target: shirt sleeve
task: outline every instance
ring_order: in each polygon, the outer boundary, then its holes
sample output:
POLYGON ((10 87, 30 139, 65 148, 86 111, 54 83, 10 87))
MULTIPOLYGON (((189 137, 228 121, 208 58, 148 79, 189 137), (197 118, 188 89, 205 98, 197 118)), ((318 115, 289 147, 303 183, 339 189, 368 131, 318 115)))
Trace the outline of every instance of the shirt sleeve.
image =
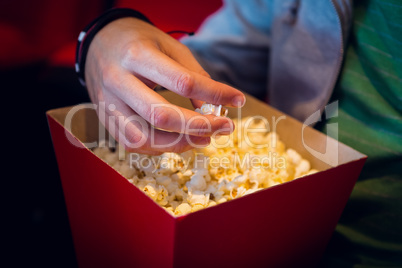
POLYGON ((199 30, 194 36, 183 38, 182 42, 190 48, 196 58, 213 79, 226 83, 245 91, 255 96, 263 98, 266 94, 270 41, 272 18, 272 1, 255 1, 227 0, 217 12, 208 17, 199 30))

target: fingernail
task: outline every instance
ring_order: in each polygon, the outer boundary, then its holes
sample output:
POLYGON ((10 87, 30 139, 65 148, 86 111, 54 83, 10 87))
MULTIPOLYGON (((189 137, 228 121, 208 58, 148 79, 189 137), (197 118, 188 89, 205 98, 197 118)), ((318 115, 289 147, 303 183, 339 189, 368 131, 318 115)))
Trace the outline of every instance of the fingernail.
POLYGON ((242 107, 245 103, 245 97, 243 96, 239 96, 241 95, 234 97, 234 99, 232 101, 232 105, 236 107, 242 107))

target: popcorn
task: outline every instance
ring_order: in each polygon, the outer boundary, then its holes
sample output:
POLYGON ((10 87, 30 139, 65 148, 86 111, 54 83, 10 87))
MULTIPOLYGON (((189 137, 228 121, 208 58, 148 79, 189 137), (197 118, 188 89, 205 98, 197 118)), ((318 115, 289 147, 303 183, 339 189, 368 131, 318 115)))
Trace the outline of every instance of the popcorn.
MULTIPOLYGON (((114 168, 132 184, 137 187, 169 213, 174 216, 180 216, 223 203, 283 183, 317 172, 298 152, 291 148, 287 148, 277 133, 264 131, 252 132, 250 137, 245 136, 247 132, 236 131, 229 135, 213 139, 210 146, 201 149, 197 148, 180 154, 172 153, 165 153, 159 156, 151 156, 140 154, 136 154, 135 160, 132 164, 128 152, 118 152, 122 149, 118 145, 115 149, 106 147, 106 142, 101 143, 93 152, 114 168), (127 159, 121 159, 123 155, 127 159)), ((246 125, 256 129, 263 129, 265 125, 264 120, 257 120, 250 118, 234 119, 237 131, 246 125)), ((220 106, 205 104, 199 109, 202 114, 214 114, 218 116, 226 116, 228 111, 220 106)))
POLYGON ((139 180, 138 176, 134 175, 136 176, 131 177, 133 178, 128 178, 128 181, 133 184, 136 185, 138 184, 139 180))
POLYGON ((165 209, 169 214, 174 215, 175 215, 174 212, 174 211, 173 207, 166 207, 165 209))
POLYGON ((245 184, 246 184, 249 179, 248 176, 244 175, 240 175, 236 176, 233 180, 233 182, 237 184, 237 186, 241 186, 245 184))
POLYGON ((177 181, 174 181, 172 182, 167 185, 165 185, 165 186, 169 193, 174 193, 176 189, 177 189, 181 186, 180 185, 177 181))
POLYGON ((116 154, 105 154, 103 160, 104 158, 105 162, 112 166, 116 164, 117 162, 118 164, 118 155, 116 154))
POLYGON ((299 164, 302 158, 301 157, 295 150, 289 148, 289 149, 286 150, 286 152, 289 158, 292 162, 292 163, 296 165, 299 164))
POLYGON ((193 176, 192 176, 190 181, 186 183, 187 188, 193 190, 199 190, 203 191, 206 189, 207 185, 204 177, 195 175, 193 176))
POLYGON ((129 178, 133 177, 137 173, 136 169, 133 169, 135 168, 128 166, 130 165, 120 164, 119 169, 119 173, 120 171, 121 175, 128 179, 129 178))
POLYGON ((215 201, 216 199, 216 201, 221 199, 222 197, 223 199, 224 193, 225 195, 224 191, 222 191, 218 190, 218 191, 211 193, 210 192, 210 197, 211 199, 211 195, 215 201))
POLYGON ((157 177, 156 180, 157 183, 166 187, 167 187, 172 183, 172 179, 167 176, 160 176, 162 177, 157 177))
POLYGON ((163 206, 164 204, 165 206, 168 202, 168 192, 164 186, 160 185, 158 185, 158 191, 156 200, 157 202, 158 203, 163 206))
POLYGON ((186 183, 187 188, 193 190, 200 190, 202 191, 206 190, 207 186, 207 181, 208 183, 211 179, 209 173, 207 169, 195 169, 192 171, 194 171, 193 175, 191 177, 190 181, 186 183))
POLYGON ((227 200, 225 197, 224 197, 222 197, 216 201, 218 203, 216 204, 220 204, 228 201, 227 200))
POLYGON ((200 205, 205 206, 208 204, 210 195, 208 194, 204 194, 204 192, 202 191, 198 191, 190 191, 187 197, 187 202, 192 205, 200 205))
POLYGON ((208 204, 207 208, 208 207, 211 207, 217 204, 216 202, 211 200, 208 204))
POLYGON ((245 190, 247 191, 243 194, 246 195, 251 194, 261 190, 264 188, 258 188, 257 189, 253 189, 245 190))
POLYGON ((222 105, 216 106, 216 105, 204 103, 200 108, 195 109, 195 111, 201 114, 206 115, 212 114, 216 116, 221 116, 226 117, 228 113, 228 110, 222 107, 222 105))
POLYGON ((186 200, 187 198, 187 194, 183 189, 177 188, 176 188, 174 192, 175 198, 176 200, 181 201, 186 200))
POLYGON ((246 191, 247 190, 243 187, 237 187, 239 188, 235 188, 231 189, 230 194, 231 199, 235 199, 234 198, 243 196, 246 191))
POLYGON ((295 176, 299 177, 300 176, 306 173, 310 170, 310 164, 307 160, 303 159, 302 159, 296 167, 295 170, 295 176))
POLYGON ((144 186, 143 191, 150 197, 154 200, 158 199, 157 198, 158 192, 157 194, 156 185, 154 184, 148 184, 144 186))
POLYGON ((183 203, 181 204, 174 210, 174 214, 177 216, 185 215, 186 214, 191 212, 191 206, 187 203, 183 203))
POLYGON ((179 201, 171 201, 170 204, 172 209, 174 210, 180 205, 179 201))
POLYGON ((158 169, 155 172, 159 175, 169 175, 174 173, 180 170, 184 167, 184 162, 180 155, 173 153, 164 153, 159 157, 159 161, 155 161, 155 163, 159 163, 158 169))
POLYGON ((206 206, 199 204, 197 204, 193 206, 192 205, 191 212, 194 212, 204 208, 206 206))

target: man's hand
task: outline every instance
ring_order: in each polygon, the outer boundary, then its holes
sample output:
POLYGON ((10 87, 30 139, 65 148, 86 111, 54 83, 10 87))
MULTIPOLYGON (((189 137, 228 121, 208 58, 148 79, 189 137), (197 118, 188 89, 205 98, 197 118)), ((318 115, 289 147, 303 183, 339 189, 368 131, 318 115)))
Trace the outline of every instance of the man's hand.
POLYGON ((98 114, 101 121, 117 141, 125 145, 126 149, 140 153, 151 154, 158 154, 169 151, 176 152, 182 152, 197 146, 208 146, 212 134, 227 135, 233 131, 234 125, 230 119, 209 115, 205 116, 184 108, 172 105, 153 89, 157 84, 180 95, 191 99, 194 106, 199 108, 203 102, 233 107, 243 106, 246 97, 239 91, 227 85, 212 80, 195 59, 187 47, 150 24, 134 18, 123 18, 112 22, 99 31, 90 45, 86 60, 85 73, 86 82, 89 94, 93 103, 98 104, 98 114))

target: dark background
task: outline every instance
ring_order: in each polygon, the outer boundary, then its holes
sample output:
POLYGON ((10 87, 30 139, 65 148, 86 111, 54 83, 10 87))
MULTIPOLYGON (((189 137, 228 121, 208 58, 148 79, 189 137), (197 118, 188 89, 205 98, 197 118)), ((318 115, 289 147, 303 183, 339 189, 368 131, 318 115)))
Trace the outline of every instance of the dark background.
POLYGON ((47 110, 89 101, 86 89, 79 84, 74 70, 70 68, 49 68, 44 64, 38 64, 0 72, 1 87, 3 92, 3 125, 2 129, 3 139, 6 149, 3 164, 5 168, 2 177, 5 184, 5 199, 3 203, 5 214, 3 220, 6 227, 3 231, 6 238, 3 242, 6 249, 4 259, 5 267, 77 267, 76 261, 64 198, 50 134, 47 123, 46 114, 47 110))

